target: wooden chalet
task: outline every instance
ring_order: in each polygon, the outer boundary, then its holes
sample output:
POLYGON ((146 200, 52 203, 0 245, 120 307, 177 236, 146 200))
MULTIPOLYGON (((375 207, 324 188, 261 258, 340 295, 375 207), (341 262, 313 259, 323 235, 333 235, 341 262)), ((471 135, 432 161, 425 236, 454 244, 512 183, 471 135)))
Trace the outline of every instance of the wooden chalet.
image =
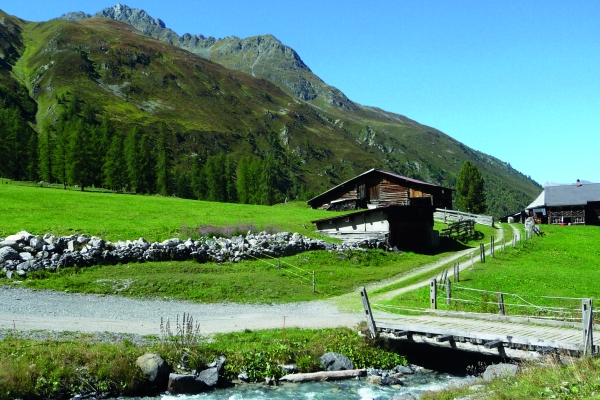
POLYGON ((579 183, 573 185, 551 186, 546 187, 542 192, 526 209, 529 215, 533 217, 540 224, 573 224, 600 225, 600 184, 583 184, 579 183))
POLYGON ((312 221, 316 226, 319 232, 332 237, 337 237, 346 241, 356 241, 371 238, 375 238, 385 241, 391 246, 406 249, 412 249, 427 248, 435 246, 439 243, 439 232, 433 229, 434 221, 433 215, 435 210, 434 206, 411 206, 391 205, 377 208, 364 210, 344 215, 336 215, 328 218, 312 221))
POLYGON ((312 208, 336 211, 346 211, 380 207, 393 205, 406 206, 429 206, 452 209, 452 189, 446 188, 381 170, 371 169, 315 197, 307 202, 312 208))

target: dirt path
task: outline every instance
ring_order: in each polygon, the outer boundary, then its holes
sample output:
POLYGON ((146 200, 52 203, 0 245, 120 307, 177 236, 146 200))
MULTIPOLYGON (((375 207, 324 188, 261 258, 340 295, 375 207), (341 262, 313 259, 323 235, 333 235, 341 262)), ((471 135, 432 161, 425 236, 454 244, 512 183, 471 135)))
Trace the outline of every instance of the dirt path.
MULTIPOLYGON (((432 271, 445 265, 449 265, 460 258, 479 251, 479 248, 470 248, 454 254, 439 261, 410 271, 411 272, 394 281, 393 284, 408 280, 423 273, 432 271)), ((426 280, 395 290, 378 295, 370 296, 370 301, 379 301, 391 299, 403 293, 409 292, 422 287, 429 285, 431 278, 427 278, 426 280)), ((497 243, 501 243, 504 236, 503 230, 500 226, 498 236, 496 239, 497 243)), ((459 267, 461 271, 471 267, 471 262, 463 262, 459 267)), ((367 287, 367 291, 382 287, 375 285, 373 288, 367 287)), ((449 269, 448 274, 449 277, 453 276, 453 271, 449 269)), ((473 263, 479 262, 479 258, 473 258, 473 263)), ((486 255, 490 254, 491 250, 487 250, 486 255)), ((500 244, 494 247, 499 248, 500 244)))
MULTIPOLYGON (((104 296, 42 291, 0 286, 0 329, 130 333, 142 335, 148 334, 159 335, 161 318, 174 320, 178 316, 188 312, 200 323, 202 332, 206 334, 244 330, 279 329, 286 327, 317 328, 345 326, 354 327, 364 319, 364 313, 360 308, 360 298, 357 292, 344 295, 329 300, 275 305, 201 304, 183 301, 163 300, 137 300, 114 296, 104 296)), ((399 278, 370 286, 370 290, 398 283, 450 263, 479 249, 467 249, 434 263, 417 268, 399 278)), ((413 285, 372 297, 372 301, 381 301, 428 284, 428 279, 413 285)), ((471 264, 462 263, 461 270, 471 264)), ((498 242, 503 238, 501 229, 498 242)))

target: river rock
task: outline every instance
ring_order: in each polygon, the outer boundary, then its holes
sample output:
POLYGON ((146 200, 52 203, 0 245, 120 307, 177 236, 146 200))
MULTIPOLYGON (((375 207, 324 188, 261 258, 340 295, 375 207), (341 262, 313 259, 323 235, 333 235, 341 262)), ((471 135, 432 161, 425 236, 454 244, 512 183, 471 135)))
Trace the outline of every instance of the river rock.
POLYGON ((382 377, 378 375, 370 375, 366 377, 366 382, 373 385, 382 385, 382 377))
POLYGON ((400 373, 406 375, 412 374, 415 372, 408 366, 397 365, 394 370, 398 373, 400 373))
POLYGON ((401 394, 397 394, 391 397, 390 400, 417 400, 417 397, 416 397, 410 393, 405 393, 401 394))
POLYGON ((483 374, 484 381, 490 381, 496 378, 501 378, 514 377, 517 373, 519 369, 517 365, 513 364, 501 363, 500 364, 496 364, 488 366, 483 374))
POLYGON ((213 368, 208 368, 204 370, 200 371, 196 379, 197 379, 205 383, 207 387, 211 388, 216 386, 218 382, 219 376, 219 372, 217 367, 211 367, 213 368))
POLYGON ((140 369, 144 372, 147 377, 148 381, 152 383, 158 383, 165 382, 169 379, 169 375, 170 369, 167 363, 160 355, 152 353, 146 353, 137 359, 136 363, 140 369))
POLYGON ((201 379, 197 379, 195 375, 185 375, 181 374, 171 373, 169 375, 168 388, 167 390, 172 394, 194 394, 202 392, 207 390, 208 386, 201 379))
POLYGON ((349 359, 349 358, 342 354, 331 352, 329 352, 320 357, 319 361, 325 370, 329 371, 354 370, 354 365, 349 359))

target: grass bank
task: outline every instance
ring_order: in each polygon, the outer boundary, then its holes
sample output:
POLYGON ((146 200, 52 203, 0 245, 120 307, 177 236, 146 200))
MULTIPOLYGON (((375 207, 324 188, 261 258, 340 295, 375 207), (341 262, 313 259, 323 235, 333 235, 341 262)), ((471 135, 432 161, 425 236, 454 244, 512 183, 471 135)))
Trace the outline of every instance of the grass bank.
POLYGON ((22 230, 35 234, 53 233, 59 235, 69 235, 75 233, 99 236, 107 240, 132 240, 143 237, 149 241, 160 241, 182 235, 183 227, 194 228, 201 224, 205 225, 228 226, 240 223, 253 225, 253 230, 257 232, 270 227, 280 231, 298 232, 304 235, 318 237, 314 226, 309 221, 332 216, 331 212, 311 209, 303 202, 290 202, 273 206, 266 206, 211 202, 156 196, 87 192, 27 186, 12 184, 0 185, 0 237, 4 237, 22 230))
POLYGON ((266 259, 236 263, 198 263, 193 261, 177 262, 157 262, 137 263, 81 268, 62 268, 54 272, 43 271, 29 274, 26 280, 0 278, 0 283, 16 285, 22 287, 84 293, 111 294, 137 298, 156 297, 203 302, 268 303, 282 303, 322 299, 347 293, 362 285, 394 277, 425 263, 434 262, 447 253, 428 255, 409 252, 399 253, 369 250, 340 252, 312 251, 278 260, 266 259), (315 274, 315 294, 312 286, 313 270, 315 274))
MULTIPOLYGON (((495 251, 495 258, 487 257, 486 262, 461 272, 460 283, 452 284, 452 298, 456 300, 449 306, 442 300, 438 301, 438 308, 462 311, 487 312, 497 313, 497 292, 503 292, 507 315, 551 315, 564 314, 567 318, 570 310, 575 314, 580 313, 581 302, 578 298, 600 298, 600 287, 596 283, 600 277, 600 248, 596 245, 600 239, 600 228, 591 226, 549 226, 540 227, 545 235, 520 243, 514 248, 507 244, 506 251, 495 251)), ((412 292, 406 293, 384 303, 393 306, 424 308, 429 307, 429 288, 425 287, 412 292)), ((440 295, 445 300, 445 288, 440 288, 440 295)))
POLYGON ((149 386, 135 364, 136 358, 147 352, 160 353, 172 367, 179 364, 183 350, 189 355, 190 368, 202 366, 221 355, 226 357, 225 375, 226 379, 236 379, 239 372, 246 371, 251 380, 258 381, 268 377, 280 377, 284 374, 278 365, 292 363, 297 364, 300 372, 314 372, 321 369, 318 359, 324 352, 333 351, 344 353, 352 360, 356 368, 389 368, 406 363, 404 358, 388 350, 387 343, 380 341, 369 341, 360 337, 350 329, 328 329, 312 330, 294 329, 259 331, 248 331, 216 335, 209 341, 188 331, 180 331, 173 325, 174 332, 186 332, 184 336, 172 336, 167 333, 161 338, 153 338, 148 344, 138 345, 127 339, 116 343, 98 343, 95 335, 71 335, 65 340, 50 339, 41 341, 20 338, 18 333, 10 335, 0 342, 0 399, 34 399, 69 398, 77 394, 94 392, 107 394, 111 396, 128 395, 143 395, 154 389, 149 386))
POLYGON ((424 394, 421 398, 425 400, 451 400, 465 397, 493 400, 522 399, 561 399, 565 400, 586 399, 600 399, 600 359, 587 358, 580 360, 574 360, 565 364, 551 362, 545 365, 521 364, 522 370, 513 378, 498 379, 484 384, 476 392, 469 387, 457 388, 424 394))

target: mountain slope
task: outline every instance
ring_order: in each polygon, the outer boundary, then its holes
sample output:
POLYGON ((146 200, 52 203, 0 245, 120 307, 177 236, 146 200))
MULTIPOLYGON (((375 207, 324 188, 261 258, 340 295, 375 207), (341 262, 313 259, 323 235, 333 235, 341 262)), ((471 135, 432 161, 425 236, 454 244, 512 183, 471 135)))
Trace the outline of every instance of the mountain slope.
POLYGON ((373 167, 385 169, 452 188, 463 161, 469 160, 477 165, 484 176, 491 214, 502 215, 520 209, 539 193, 540 186, 502 161, 471 149, 441 132, 400 115, 353 103, 339 90, 326 84, 307 67, 296 52, 270 35, 243 39, 232 37, 222 39, 186 34, 180 37, 161 21, 140 10, 118 5, 97 13, 98 19, 82 13, 71 13, 44 24, 23 24, 28 43, 47 41, 46 46, 30 50, 19 62, 28 86, 39 104, 38 122, 54 119, 62 106, 56 100, 62 94, 77 93, 89 103, 98 105, 99 114, 109 113, 126 129, 137 123, 152 131, 163 120, 183 139, 177 143, 176 155, 206 152, 214 154, 220 151, 241 155, 265 153, 268 131, 276 131, 282 144, 291 156, 294 174, 313 191, 320 191, 373 167), (51 61, 53 52, 59 58, 51 61))

